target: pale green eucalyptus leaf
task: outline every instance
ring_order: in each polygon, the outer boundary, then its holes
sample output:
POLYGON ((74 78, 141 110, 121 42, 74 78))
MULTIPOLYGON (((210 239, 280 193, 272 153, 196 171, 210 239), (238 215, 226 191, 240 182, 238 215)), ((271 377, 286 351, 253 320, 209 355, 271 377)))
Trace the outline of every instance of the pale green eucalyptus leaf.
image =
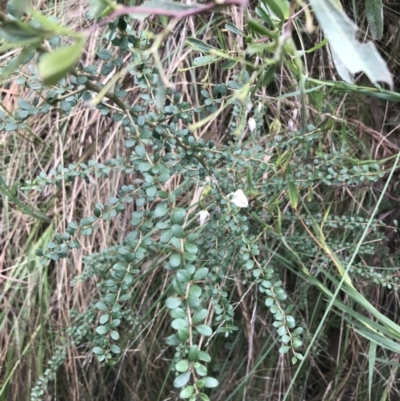
POLYGON ((171 16, 176 14, 183 13, 193 11, 198 11, 203 10, 204 6, 196 4, 185 4, 180 2, 161 0, 150 0, 137 7, 131 12, 129 12, 129 16, 134 19, 142 21, 151 15, 162 15, 171 16))
POLYGON ((343 81, 350 83, 354 83, 354 78, 353 76, 345 66, 338 56, 336 51, 334 48, 330 48, 331 54, 332 54, 332 58, 336 68, 337 72, 343 81))
POLYGON ((366 14, 368 23, 371 31, 372 37, 376 40, 380 40, 383 35, 383 7, 382 0, 366 0, 365 7, 366 14))
POLYGON ((332 0, 310 0, 311 5, 323 31, 331 47, 344 67, 352 74, 360 72, 364 72, 373 83, 383 82, 393 88, 393 79, 385 62, 372 42, 360 43, 356 38, 357 27, 353 22, 338 5, 332 0))
POLYGON ((60 48, 50 53, 44 55, 40 60, 38 66, 38 72, 43 81, 47 85, 54 85, 57 83, 71 70, 83 51, 83 42, 77 42, 76 44, 69 46, 60 48))

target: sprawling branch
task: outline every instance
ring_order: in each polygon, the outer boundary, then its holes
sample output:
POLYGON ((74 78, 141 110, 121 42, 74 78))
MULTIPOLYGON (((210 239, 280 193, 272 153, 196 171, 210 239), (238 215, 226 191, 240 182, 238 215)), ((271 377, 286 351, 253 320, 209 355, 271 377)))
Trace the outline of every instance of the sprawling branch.
POLYGON ((177 3, 183 7, 180 9, 169 9, 161 7, 159 8, 145 4, 137 7, 121 6, 102 22, 102 24, 108 23, 117 17, 122 15, 135 14, 141 14, 160 15, 178 18, 183 18, 202 13, 207 11, 211 11, 218 7, 223 6, 237 5, 238 6, 243 7, 247 4, 247 0, 223 0, 225 1, 202 4, 198 4, 194 3, 189 5, 177 3))

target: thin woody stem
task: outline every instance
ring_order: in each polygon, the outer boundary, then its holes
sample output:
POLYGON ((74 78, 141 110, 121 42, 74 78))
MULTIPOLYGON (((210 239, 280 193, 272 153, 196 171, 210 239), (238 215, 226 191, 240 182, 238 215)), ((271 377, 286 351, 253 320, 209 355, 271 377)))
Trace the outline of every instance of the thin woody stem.
POLYGON ((219 2, 204 4, 195 4, 187 5, 187 9, 177 10, 170 10, 163 8, 157 8, 142 6, 133 7, 125 6, 121 6, 116 10, 108 17, 101 22, 101 25, 106 24, 110 22, 117 17, 122 15, 133 14, 142 14, 159 15, 168 16, 176 18, 183 18, 202 13, 206 11, 210 11, 220 6, 226 6, 235 5, 243 7, 247 4, 247 0, 227 0, 219 2))

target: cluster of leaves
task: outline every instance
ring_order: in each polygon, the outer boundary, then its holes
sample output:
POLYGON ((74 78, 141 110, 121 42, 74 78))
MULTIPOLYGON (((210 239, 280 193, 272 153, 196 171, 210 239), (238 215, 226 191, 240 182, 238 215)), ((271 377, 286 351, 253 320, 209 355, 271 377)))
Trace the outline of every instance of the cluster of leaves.
MULTIPOLYGON (((202 345, 203 338, 212 336, 216 324, 215 335, 222 333, 226 336, 236 330, 233 307, 229 301, 230 291, 225 279, 232 267, 237 273, 254 271, 255 282, 260 282, 267 296, 265 303, 273 314, 282 343, 281 352, 285 353, 301 346, 299 335, 302 329, 296 329, 294 319, 290 314, 290 307, 283 304, 287 297, 278 279, 271 281, 272 273, 270 269, 253 269, 268 262, 257 260, 260 254, 256 228, 252 228, 250 219, 225 195, 242 185, 240 175, 244 165, 250 162, 259 164, 266 153, 260 149, 256 152, 250 150, 232 155, 228 148, 218 152, 213 144, 195 140, 186 129, 177 129, 177 119, 185 121, 187 115, 181 113, 182 105, 165 105, 164 112, 157 115, 151 111, 141 116, 129 115, 127 149, 132 149, 129 160, 112 160, 103 164, 91 162, 78 166, 61 167, 51 172, 52 176, 42 176, 29 185, 36 189, 51 184, 57 184, 79 178, 87 178, 89 174, 97 174, 97 178, 107 178, 114 168, 134 177, 131 185, 120 187, 117 197, 111 198, 106 205, 96 203, 93 215, 83 219, 78 224, 70 222, 65 233, 58 233, 45 250, 38 251, 43 264, 66 257, 68 250, 79 246, 78 235, 91 235, 99 222, 113 218, 125 210, 126 205, 133 203, 136 209, 132 214, 131 224, 135 230, 129 233, 124 244, 104 251, 97 257, 91 254, 86 260, 92 267, 92 272, 83 276, 97 274, 99 298, 93 305, 93 311, 99 312, 99 321, 93 341, 93 351, 103 363, 114 364, 120 353, 120 331, 138 275, 146 261, 155 260, 166 269, 175 272, 171 285, 177 296, 166 299, 166 305, 171 311, 171 327, 178 332, 167 339, 169 345, 176 347, 181 359, 175 361, 176 378, 173 385, 183 388, 180 393, 182 398, 189 398, 196 394, 202 399, 208 399, 203 389, 215 387, 219 382, 208 374, 205 363, 212 359, 202 345), (214 208, 211 221, 200 227, 194 217, 190 218, 185 209, 174 206, 179 196, 211 173, 212 165, 215 184, 203 200, 208 208, 214 208), (178 173, 185 177, 182 186, 169 193, 162 189, 164 183, 178 173), (146 123, 158 121, 155 127, 146 123), (212 309, 215 318, 208 318, 212 309), (153 240, 156 234, 160 240, 153 240), (224 164, 228 169, 220 169, 224 164)), ((149 76, 147 82, 155 82, 154 76, 149 76)), ((301 356, 296 351, 293 362, 301 356)), ((264 162, 263 172, 269 168, 264 162)), ((176 94, 172 98, 180 100, 176 94)))
POLYGON ((83 313, 78 313, 77 311, 71 310, 71 316, 74 322, 73 325, 66 329, 66 333, 70 339, 68 343, 63 344, 56 347, 51 358, 47 363, 48 367, 38 379, 35 386, 31 390, 31 401, 40 401, 45 396, 48 384, 55 378, 59 368, 65 361, 68 349, 74 346, 79 346, 85 341, 92 338, 91 327, 96 316, 92 309, 88 309, 83 313))

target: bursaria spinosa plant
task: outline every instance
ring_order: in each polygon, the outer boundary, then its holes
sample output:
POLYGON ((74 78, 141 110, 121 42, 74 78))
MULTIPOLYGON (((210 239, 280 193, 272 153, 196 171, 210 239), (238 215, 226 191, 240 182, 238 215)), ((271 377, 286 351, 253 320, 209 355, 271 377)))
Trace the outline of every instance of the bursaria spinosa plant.
MULTIPOLYGON (((301 328, 297 328, 282 283, 264 251, 260 251, 260 238, 268 232, 250 214, 258 214, 264 219, 262 194, 255 184, 265 173, 275 168, 264 162, 265 148, 256 147, 218 150, 213 143, 197 140, 186 127, 194 120, 195 112, 176 90, 172 92, 164 82, 150 43, 142 31, 140 41, 129 39, 136 37, 134 32, 122 31, 114 24, 114 41, 122 53, 133 53, 134 62, 122 66, 109 50, 99 50, 100 68, 106 73, 115 67, 130 74, 141 90, 142 105, 132 108, 122 100, 126 94, 120 89, 111 93, 99 88, 72 66, 58 71, 53 59, 63 56, 72 63, 79 57, 78 44, 52 52, 41 59, 38 72, 47 84, 55 84, 69 69, 73 74, 76 87, 84 89, 85 100, 95 101, 102 114, 122 123, 126 136, 125 146, 129 156, 100 162, 92 161, 60 167, 26 185, 37 190, 53 184, 58 185, 74 180, 106 179, 115 172, 125 174, 129 183, 117 190, 117 195, 105 202, 95 204, 92 215, 75 222, 70 222, 66 231, 58 234, 46 248, 37 252, 43 265, 67 257, 70 251, 80 247, 80 236, 92 235, 99 225, 124 213, 131 213, 132 217, 124 242, 85 257, 86 270, 73 281, 74 285, 96 276, 98 293, 89 309, 96 322, 92 335, 85 332, 87 341, 92 343, 91 350, 102 364, 114 365, 125 351, 126 341, 133 338, 143 323, 131 317, 132 301, 142 277, 154 269, 170 272, 170 287, 165 292, 165 305, 169 311, 171 333, 164 341, 176 351, 171 361, 176 376, 173 382, 181 398, 207 400, 207 391, 218 386, 219 381, 207 367, 212 360, 211 346, 218 336, 225 338, 233 335, 238 329, 232 297, 235 287, 229 277, 255 284, 264 295, 265 313, 270 310, 275 319, 276 333, 280 339, 280 353, 291 352, 293 363, 302 355, 296 351, 301 345, 301 328), (201 198, 203 210, 197 211, 198 219, 182 195, 192 193, 197 185, 206 185, 207 189, 201 198), (179 176, 181 183, 171 192, 164 188, 179 176), (115 100, 117 108, 110 108, 101 99, 115 100), (159 90, 163 84, 165 93, 161 100, 159 90), (249 206, 249 196, 256 202, 249 206), (207 176, 214 177, 210 186, 207 176), (250 167, 254 178, 248 178, 250 167)), ((248 74, 237 75, 231 86, 219 85, 220 95, 237 97, 248 90, 248 74)), ((39 398, 41 384, 51 377, 51 373, 41 379, 31 396, 39 398)), ((93 75, 98 67, 93 66, 86 71, 93 75)))
MULTIPOLYGON (((276 118, 267 124, 268 102, 263 90, 272 82, 275 71, 285 60, 291 67, 302 91, 306 82, 302 64, 292 41, 273 32, 269 40, 254 40, 255 36, 270 33, 262 24, 252 20, 247 36, 229 21, 221 34, 235 35, 248 45, 245 55, 234 55, 216 46, 191 37, 183 44, 193 58, 193 67, 220 68, 224 75, 221 81, 184 82, 192 88, 188 92, 166 72, 166 63, 161 55, 166 39, 184 18, 230 6, 243 8, 246 2, 232 0, 202 4, 192 4, 155 0, 133 7, 104 0, 91 0, 88 29, 77 32, 64 27, 27 6, 17 9, 18 18, 1 14, 0 36, 6 40, 4 47, 24 49, 2 72, 6 75, 29 63, 33 76, 18 82, 39 94, 33 104, 21 100, 17 114, 5 117, 1 127, 9 132, 30 128, 25 120, 30 116, 57 110, 67 120, 79 107, 90 108, 111 127, 115 124, 123 137, 123 149, 109 159, 73 160, 40 173, 36 179, 25 183, 25 189, 30 191, 61 190, 67 193, 72 184, 99 186, 121 175, 123 184, 113 187, 107 198, 95 199, 89 215, 66 222, 66 229, 55 234, 53 240, 36 252, 43 266, 57 266, 57 262, 82 248, 84 237, 95 236, 97 232, 118 224, 119 239, 111 238, 102 249, 84 256, 84 271, 70 283, 75 290, 83 286, 94 294, 84 311, 73 313, 74 323, 68 328, 52 359, 32 390, 31 400, 40 400, 66 358, 69 347, 76 346, 88 360, 94 355, 103 366, 123 368, 125 358, 144 342, 143 333, 153 327, 161 332, 159 358, 151 363, 167 363, 171 375, 166 378, 166 389, 182 399, 207 401, 223 385, 224 375, 219 372, 218 355, 233 347, 240 333, 247 337, 258 326, 262 342, 271 341, 277 355, 293 366, 303 362, 305 348, 311 336, 302 322, 302 314, 311 286, 318 288, 329 299, 334 299, 332 292, 319 282, 321 275, 336 287, 343 280, 358 301, 362 298, 353 285, 350 275, 366 275, 384 285, 397 286, 397 280, 390 275, 383 277, 366 271, 362 258, 376 251, 384 223, 362 215, 354 216, 344 208, 342 214, 321 209, 318 190, 344 185, 359 186, 380 180, 385 174, 382 164, 359 159, 346 146, 327 148, 321 141, 321 125, 310 125, 305 110, 301 110, 303 121, 297 121, 297 109, 287 131, 276 118), (231 119, 225 128, 227 139, 222 143, 205 140, 198 133, 209 122, 220 120, 224 112, 231 119), (83 67, 82 57, 88 38, 98 31, 104 36, 93 64, 83 67), (349 270, 342 267, 351 259, 357 241, 366 226, 370 230, 372 240, 357 247, 358 258, 349 270), (144 29, 137 23, 151 16, 162 16, 156 30, 144 29), (266 63, 261 69, 252 58, 256 55, 266 63), (291 296, 300 292, 303 302, 294 303, 291 296)), ((282 1, 275 9, 270 20, 282 29, 290 9, 288 2, 282 1)), ((254 350, 249 339, 249 371, 254 350)), ((268 22, 264 8, 257 12, 268 22)))

